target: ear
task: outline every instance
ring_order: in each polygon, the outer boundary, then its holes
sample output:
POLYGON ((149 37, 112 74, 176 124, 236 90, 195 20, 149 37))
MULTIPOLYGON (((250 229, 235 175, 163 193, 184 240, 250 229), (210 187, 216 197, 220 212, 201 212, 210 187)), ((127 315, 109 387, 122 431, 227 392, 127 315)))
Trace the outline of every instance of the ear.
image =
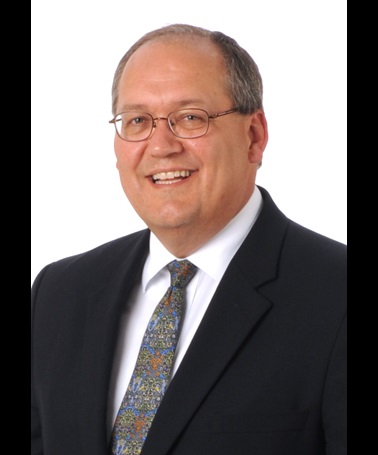
POLYGON ((261 165, 264 151, 266 147, 268 140, 268 132, 267 121, 264 112, 261 110, 259 110, 252 114, 251 113, 250 126, 249 124, 250 134, 250 144, 248 156, 249 162, 256 164, 261 165))

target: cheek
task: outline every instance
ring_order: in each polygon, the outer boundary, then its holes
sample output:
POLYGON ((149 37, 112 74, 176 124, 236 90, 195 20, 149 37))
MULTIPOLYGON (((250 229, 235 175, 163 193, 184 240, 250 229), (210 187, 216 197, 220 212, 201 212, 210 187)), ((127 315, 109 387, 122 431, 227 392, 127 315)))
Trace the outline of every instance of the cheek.
POLYGON ((127 172, 128 167, 127 166, 127 162, 128 164, 129 160, 127 160, 124 153, 116 152, 116 167, 121 176, 127 172))
POLYGON ((246 172, 249 164, 249 156, 250 140, 248 134, 240 128, 239 130, 235 128, 235 134, 231 136, 226 134, 213 149, 209 160, 213 162, 215 169, 227 175, 231 178, 235 175, 230 173, 241 172, 246 172))
POLYGON ((114 148, 116 159, 116 166, 119 171, 126 172, 136 167, 143 153, 141 146, 137 146, 126 142, 121 140, 120 138, 116 137, 114 143, 114 148))
POLYGON ((114 150, 116 158, 116 166, 118 170, 120 170, 122 161, 122 157, 124 156, 124 148, 120 139, 116 134, 114 141, 114 150))
POLYGON ((118 172, 121 183, 125 191, 132 183, 135 172, 135 165, 131 157, 130 153, 122 148, 116 147, 115 152, 116 157, 116 161, 115 165, 118 172))

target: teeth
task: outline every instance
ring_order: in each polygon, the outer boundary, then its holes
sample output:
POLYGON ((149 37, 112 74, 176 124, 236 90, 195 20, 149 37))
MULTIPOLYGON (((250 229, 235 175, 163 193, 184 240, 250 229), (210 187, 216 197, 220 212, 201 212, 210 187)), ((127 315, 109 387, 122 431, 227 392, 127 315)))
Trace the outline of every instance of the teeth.
POLYGON ((190 171, 186 170, 177 170, 175 171, 163 172, 155 174, 152 177, 154 181, 159 180, 165 180, 177 178, 182 178, 187 177, 190 175, 190 171))

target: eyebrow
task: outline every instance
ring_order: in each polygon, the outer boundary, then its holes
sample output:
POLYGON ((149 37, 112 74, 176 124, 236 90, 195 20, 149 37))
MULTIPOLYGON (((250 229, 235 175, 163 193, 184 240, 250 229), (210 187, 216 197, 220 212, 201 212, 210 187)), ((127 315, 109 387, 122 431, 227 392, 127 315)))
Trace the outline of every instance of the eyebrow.
MULTIPOLYGON (((201 104, 203 104, 203 100, 197 99, 191 98, 193 99, 189 99, 178 101, 180 102, 175 103, 176 107, 172 110, 181 109, 187 107, 196 107, 192 105, 201 104)), ((139 111, 148 112, 147 106, 144 104, 125 104, 121 107, 119 112, 132 111, 139 111)))

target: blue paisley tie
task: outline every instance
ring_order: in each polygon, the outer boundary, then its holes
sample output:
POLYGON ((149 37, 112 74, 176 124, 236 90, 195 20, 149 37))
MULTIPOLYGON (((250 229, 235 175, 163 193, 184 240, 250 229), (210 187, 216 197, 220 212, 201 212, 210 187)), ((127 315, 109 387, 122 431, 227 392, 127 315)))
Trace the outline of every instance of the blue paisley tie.
POLYGON ((150 320, 143 338, 136 365, 127 390, 121 405, 115 422, 111 439, 111 450, 113 455, 139 455, 148 432, 163 396, 169 384, 173 362, 181 325, 180 321, 184 308, 185 288, 197 271, 197 267, 187 260, 179 261, 175 260, 167 265, 171 275, 171 284, 163 298, 157 306, 150 320))

